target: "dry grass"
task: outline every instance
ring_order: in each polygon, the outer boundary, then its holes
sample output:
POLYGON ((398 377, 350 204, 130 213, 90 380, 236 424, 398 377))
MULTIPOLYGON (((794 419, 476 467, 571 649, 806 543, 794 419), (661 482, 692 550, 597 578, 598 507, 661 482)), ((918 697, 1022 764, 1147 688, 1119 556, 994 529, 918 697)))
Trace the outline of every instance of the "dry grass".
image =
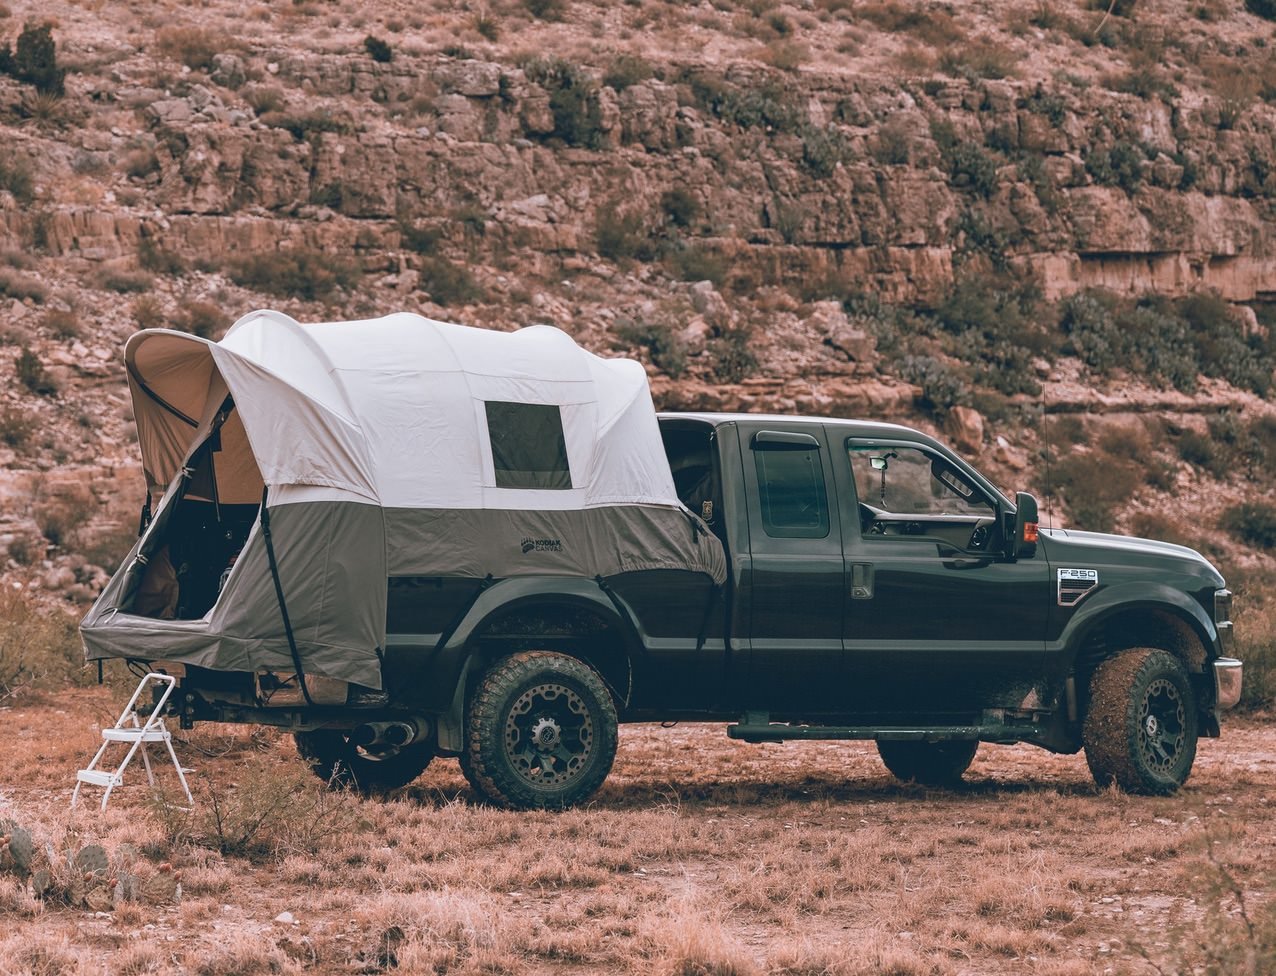
MULTIPOLYGON (((1017 974, 1072 976, 1094 972, 1151 973, 1141 951, 1174 972, 1182 945, 1164 932, 1200 913, 1198 876, 1221 882, 1201 838, 1218 835, 1230 877, 1258 904, 1271 885, 1276 840, 1266 828, 1276 732, 1254 724, 1229 724, 1223 740, 1203 742, 1194 777, 1176 798, 1146 799, 1094 791, 1080 757, 1055 757, 1027 747, 984 747, 962 791, 932 792, 892 781, 868 745, 826 743, 757 747, 729 741, 715 728, 625 727, 615 773, 590 807, 562 814, 504 812, 475 803, 453 761, 438 760, 417 783, 388 802, 337 796, 337 829, 298 839, 298 821, 313 821, 318 785, 304 782, 289 739, 273 732, 206 726, 182 735, 179 750, 202 802, 194 823, 208 824, 212 794, 244 811, 283 790, 304 813, 275 816, 273 840, 226 855, 203 828, 174 830, 152 812, 139 769, 101 816, 91 804, 71 815, 66 808, 72 776, 94 751, 97 725, 112 719, 124 689, 65 692, 0 712, 18 735, 0 761, 0 815, 26 823, 38 839, 133 845, 149 867, 168 861, 183 873, 180 905, 125 904, 105 918, 34 902, 12 883, 0 884, 0 909, 7 921, 3 956, 21 972, 292 973, 296 972, 790 974, 794 976, 1017 974), (287 910, 296 924, 271 921, 287 910)), ((1235 939, 1225 912, 1212 924, 1235 939)))

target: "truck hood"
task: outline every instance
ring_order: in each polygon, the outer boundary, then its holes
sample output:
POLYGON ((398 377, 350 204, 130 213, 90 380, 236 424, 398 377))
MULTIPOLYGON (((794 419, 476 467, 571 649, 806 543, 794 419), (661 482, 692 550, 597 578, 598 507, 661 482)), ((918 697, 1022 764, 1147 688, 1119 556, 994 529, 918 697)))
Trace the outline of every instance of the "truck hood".
POLYGON ((1056 543, 1063 543, 1064 553, 1057 544, 1051 558, 1073 558, 1073 554, 1080 556, 1083 551, 1104 552, 1115 555, 1119 558, 1137 560, 1140 556, 1162 562, 1167 560, 1180 563, 1184 570, 1209 578, 1220 588, 1224 585, 1223 577, 1213 565, 1197 551, 1185 546, 1150 539, 1067 529, 1042 529, 1043 534, 1056 543))

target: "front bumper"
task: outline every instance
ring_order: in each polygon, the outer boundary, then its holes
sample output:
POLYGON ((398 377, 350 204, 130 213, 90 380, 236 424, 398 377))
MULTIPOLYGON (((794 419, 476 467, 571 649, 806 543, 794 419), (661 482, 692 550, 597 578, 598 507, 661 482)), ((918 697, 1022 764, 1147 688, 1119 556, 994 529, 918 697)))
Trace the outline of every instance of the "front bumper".
POLYGON ((1214 660, 1214 673, 1216 688, 1216 708, 1220 710, 1232 708, 1240 701, 1243 679, 1243 662, 1236 658, 1222 657, 1214 660))

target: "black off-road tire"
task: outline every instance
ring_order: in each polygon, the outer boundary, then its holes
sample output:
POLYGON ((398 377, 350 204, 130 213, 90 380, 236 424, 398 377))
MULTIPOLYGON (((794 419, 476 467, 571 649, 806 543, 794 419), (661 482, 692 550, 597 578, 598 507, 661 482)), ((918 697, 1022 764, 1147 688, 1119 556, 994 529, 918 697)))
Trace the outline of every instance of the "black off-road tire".
POLYGON ((889 771, 899 780, 934 787, 950 787, 958 784, 976 754, 979 742, 960 740, 936 742, 880 740, 876 742, 879 754, 889 771))
POLYGON ((1114 782, 1127 793, 1150 795, 1171 795, 1188 779, 1196 752, 1199 726, 1195 696, 1182 662, 1164 650, 1134 647, 1102 662, 1091 677, 1089 706, 1085 718, 1082 736, 1087 762, 1097 784, 1103 788, 1114 782))
POLYGON ((618 741, 617 716, 611 696, 600 676, 587 663, 559 653, 527 650, 497 661, 478 682, 467 707, 465 753, 461 760, 462 771, 480 796, 499 805, 517 809, 563 809, 588 799, 601 785, 612 768, 618 741))
POLYGON ((432 742, 418 742, 401 748, 395 753, 378 757, 362 752, 348 741, 347 735, 340 731, 327 729, 293 733, 298 753, 316 776, 335 787, 352 789, 365 794, 382 794, 405 786, 421 775, 435 755, 432 742))

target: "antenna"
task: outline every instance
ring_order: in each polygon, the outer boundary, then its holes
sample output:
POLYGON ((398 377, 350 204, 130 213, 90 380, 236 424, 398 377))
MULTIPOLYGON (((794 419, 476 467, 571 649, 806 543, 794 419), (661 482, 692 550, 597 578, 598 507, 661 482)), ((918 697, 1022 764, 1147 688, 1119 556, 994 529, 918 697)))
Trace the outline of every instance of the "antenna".
POLYGON ((1041 434, 1044 456, 1044 479, 1045 523, 1048 528, 1054 528, 1052 516, 1052 489, 1050 477, 1050 437, 1047 408, 1047 392, 1049 381, 1048 376, 1043 379, 1041 386, 1041 434))

